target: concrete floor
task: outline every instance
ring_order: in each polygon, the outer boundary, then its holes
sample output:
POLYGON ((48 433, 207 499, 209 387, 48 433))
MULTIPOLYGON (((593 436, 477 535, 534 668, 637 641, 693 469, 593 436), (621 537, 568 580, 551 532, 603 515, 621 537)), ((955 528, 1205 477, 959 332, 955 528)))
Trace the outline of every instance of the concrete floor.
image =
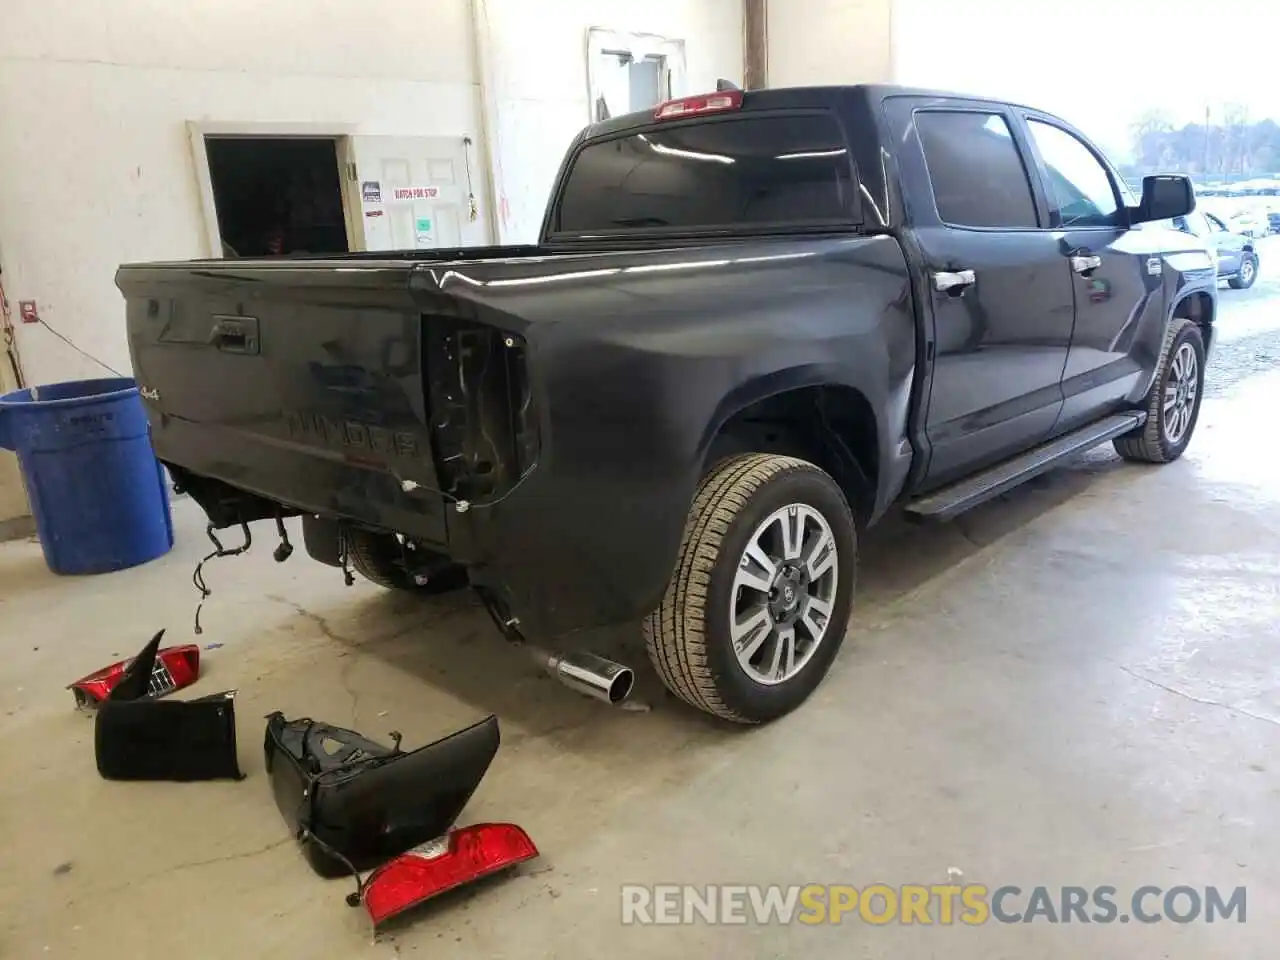
POLYGON ((278 567, 265 544, 245 558, 211 564, 202 643, 212 643, 196 693, 236 687, 244 783, 108 784, 93 769, 91 720, 75 712, 63 686, 77 675, 135 651, 161 625, 172 643, 191 640, 191 567, 207 547, 191 503, 177 503, 178 545, 166 560, 114 575, 70 580, 49 575, 32 541, 0 546, 0 832, 6 839, 0 874, 0 957, 131 957, 540 957, 1073 958, 1274 956, 1280 892, 1280 630, 1280 463, 1263 434, 1280 397, 1280 371, 1252 372, 1207 404, 1189 455, 1170 467, 1127 466, 1103 450, 944 527, 916 529, 890 522, 867 537, 856 619, 834 671, 805 709, 763 730, 728 729, 662 696, 635 635, 619 638, 615 654, 643 667, 638 695, 651 712, 613 711, 565 692, 498 640, 484 615, 465 595, 424 604, 342 580, 301 555, 278 567), (427 908, 374 940, 363 912, 343 906, 348 884, 315 878, 287 838, 261 769, 261 716, 274 709, 351 725, 375 736, 397 728, 414 747, 493 711, 502 719, 504 746, 462 821, 515 819, 531 832, 544 854, 509 878, 427 908), (896 926, 621 927, 619 885, 626 883, 943 883, 952 867, 987 885, 1113 885, 1124 895, 1141 885, 1248 886, 1247 924, 896 926))

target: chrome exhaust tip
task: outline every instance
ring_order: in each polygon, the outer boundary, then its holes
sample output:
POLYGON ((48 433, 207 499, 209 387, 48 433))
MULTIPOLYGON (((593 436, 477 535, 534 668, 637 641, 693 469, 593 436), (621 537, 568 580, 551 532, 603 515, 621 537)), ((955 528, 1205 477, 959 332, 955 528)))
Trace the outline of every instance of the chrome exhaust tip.
POLYGON ((610 704, 619 704, 631 694, 634 682, 634 675, 631 669, 621 664, 587 652, 553 653, 534 649, 534 657, 548 673, 567 687, 578 692, 610 704))

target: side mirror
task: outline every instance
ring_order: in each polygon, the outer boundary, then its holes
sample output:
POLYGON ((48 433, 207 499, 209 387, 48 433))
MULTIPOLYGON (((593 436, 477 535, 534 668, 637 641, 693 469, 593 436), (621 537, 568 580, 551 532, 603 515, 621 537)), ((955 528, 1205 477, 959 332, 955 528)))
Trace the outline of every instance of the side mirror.
POLYGON ((1170 219, 1184 216, 1195 209, 1195 197, 1193 185, 1189 177, 1177 175, 1144 176, 1141 201, 1131 217, 1131 222, 1138 223, 1170 219))

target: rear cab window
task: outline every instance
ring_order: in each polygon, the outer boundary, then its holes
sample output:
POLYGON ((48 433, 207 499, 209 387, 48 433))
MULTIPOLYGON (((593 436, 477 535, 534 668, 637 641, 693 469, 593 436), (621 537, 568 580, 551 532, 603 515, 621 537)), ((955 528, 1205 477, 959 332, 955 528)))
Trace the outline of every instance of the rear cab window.
POLYGON ((999 113, 974 110, 930 110, 917 111, 915 121, 940 222, 950 226, 989 229, 1034 229, 1039 226, 1035 200, 1026 166, 1005 117, 999 113))
POLYGON ((851 227, 860 220, 855 177, 844 134, 834 115, 824 111, 754 112, 746 110, 693 120, 661 121, 582 145, 571 162, 559 194, 553 222, 553 236, 761 232, 851 227))

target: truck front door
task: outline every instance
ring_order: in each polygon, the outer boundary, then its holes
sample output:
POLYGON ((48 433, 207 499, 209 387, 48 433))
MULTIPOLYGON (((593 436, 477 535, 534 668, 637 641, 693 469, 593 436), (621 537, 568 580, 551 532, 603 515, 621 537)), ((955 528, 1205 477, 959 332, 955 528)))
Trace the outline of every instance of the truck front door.
POLYGON ((1161 342, 1165 311, 1161 254, 1168 246, 1160 238, 1165 229, 1156 224, 1130 229, 1125 199, 1117 178, 1094 147, 1055 118, 1023 114, 1048 204, 1051 228, 1061 237, 1062 257, 1068 264, 1075 297, 1075 325, 1062 383, 1064 407, 1055 431, 1061 433, 1132 403, 1143 392, 1161 342))
POLYGON ((928 301, 922 305, 927 329, 932 328, 932 370, 923 421, 931 452, 923 489, 935 487, 1035 445, 1050 433, 1062 409, 1061 377, 1071 336, 1074 313, 1071 275, 1054 235, 1043 228, 1047 213, 1029 178, 1032 160, 1014 134, 1015 124, 1009 109, 984 102, 895 98, 887 104, 898 152, 899 169, 917 262, 927 271, 928 301))

